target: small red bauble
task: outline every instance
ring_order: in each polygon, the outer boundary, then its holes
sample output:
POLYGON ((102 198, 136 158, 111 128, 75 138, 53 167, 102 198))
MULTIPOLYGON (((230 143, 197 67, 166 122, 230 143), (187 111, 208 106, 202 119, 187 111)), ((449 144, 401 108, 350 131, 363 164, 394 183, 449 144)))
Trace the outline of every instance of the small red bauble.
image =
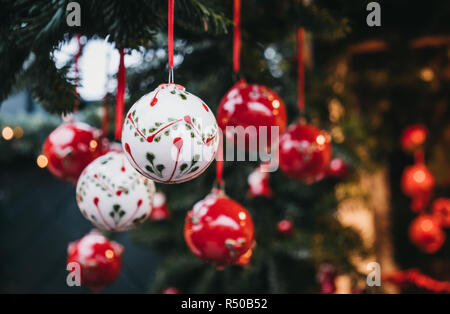
POLYGON ((420 163, 406 168, 403 173, 401 183, 404 194, 413 198, 416 199, 416 204, 413 208, 415 211, 422 210, 417 205, 421 204, 422 208, 425 206, 429 199, 433 190, 435 181, 433 176, 424 164, 420 163))
POLYGON ((110 241, 97 230, 93 230, 79 240, 75 242, 70 243, 68 247, 68 256, 67 263, 76 262, 80 267, 81 272, 80 276, 82 286, 91 288, 94 292, 98 292, 105 287, 113 282, 118 276, 121 270, 123 246, 113 241, 110 241))
POLYGON ((433 216, 437 218, 439 221, 442 227, 446 227, 444 228, 450 227, 450 198, 439 198, 435 200, 434 200, 431 207, 433 216))
POLYGON ((184 230, 184 234, 187 245, 194 254, 201 259, 215 264, 219 266, 224 266, 236 262, 243 254, 247 252, 252 245, 254 240, 254 227, 252 219, 249 213, 246 209, 236 202, 224 195, 223 191, 214 191, 205 198, 195 204, 192 210, 187 213, 184 230))
POLYGON ((330 142, 330 136, 325 132, 311 125, 293 124, 281 136, 279 146, 280 169, 289 177, 302 181, 308 185, 322 178, 328 169, 332 154, 332 150, 330 142))
POLYGON ((174 287, 170 287, 166 289, 161 293, 164 294, 180 294, 181 292, 180 290, 174 287))
POLYGON ((170 215, 170 213, 166 203, 166 197, 164 193, 160 191, 157 191, 154 195, 153 199, 152 210, 149 216, 149 219, 155 221, 168 219, 170 215))
POLYGON ((401 145, 403 149, 408 152, 412 152, 421 146, 422 146, 426 139, 427 135, 427 131, 424 125, 420 124, 412 125, 405 128, 402 133, 401 138, 401 145))
POLYGON ((52 174, 61 179, 70 181, 75 183, 83 170, 89 163, 98 157, 107 152, 108 148, 108 142, 106 138, 101 138, 101 131, 91 127, 85 123, 77 122, 67 122, 62 124, 50 133, 43 146, 43 154, 48 158, 48 168, 52 174))
POLYGON ((413 220, 409 228, 409 235, 411 242, 418 246, 421 250, 427 253, 434 253, 440 249, 443 244, 445 240, 445 234, 442 230, 438 221, 435 217, 428 215, 422 215, 413 220))
POLYGON ((292 233, 293 229, 293 224, 290 220, 286 219, 282 220, 277 223, 277 228, 278 232, 284 235, 288 235, 292 233))
POLYGON ((241 126, 244 128, 254 126, 256 132, 247 136, 245 148, 255 149, 260 146, 258 142, 260 131, 259 127, 267 127, 267 138, 262 140, 266 140, 265 145, 270 146, 276 139, 272 139, 271 126, 279 126, 279 135, 285 130, 287 123, 287 117, 285 105, 281 98, 272 90, 264 86, 255 84, 248 84, 245 80, 241 80, 232 87, 222 99, 219 105, 217 116, 217 121, 219 126, 225 134, 226 138, 232 141, 234 138, 234 132, 227 132, 226 126, 236 127, 241 126), (256 144, 254 146, 249 146, 248 142, 256 144))
POLYGON ((247 180, 249 185, 249 193, 250 197, 266 197, 270 198, 273 193, 269 183, 269 172, 264 170, 265 164, 262 164, 256 168, 249 176, 247 180))
POLYGON ((336 269, 333 265, 325 263, 320 266, 317 276, 317 278, 320 284, 321 288, 321 293, 324 294, 331 294, 335 292, 336 292, 336 286, 335 282, 337 274, 336 269))
POLYGON ((349 172, 349 169, 345 161, 341 158, 333 158, 330 162, 327 174, 331 177, 341 178, 347 176, 349 172))

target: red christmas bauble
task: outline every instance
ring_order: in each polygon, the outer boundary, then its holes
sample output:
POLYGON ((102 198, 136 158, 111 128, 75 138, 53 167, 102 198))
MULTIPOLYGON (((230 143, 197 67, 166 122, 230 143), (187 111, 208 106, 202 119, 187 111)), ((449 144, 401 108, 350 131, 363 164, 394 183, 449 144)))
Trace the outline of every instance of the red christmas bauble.
POLYGON ((174 287, 170 287, 166 289, 161 293, 164 294, 180 294, 181 292, 180 290, 174 287))
POLYGON ((109 144, 106 138, 101 138, 101 131, 91 127, 85 123, 77 122, 67 122, 62 124, 50 133, 43 146, 43 154, 48 158, 48 168, 52 174, 59 178, 75 183, 83 170, 88 164, 98 157, 107 152, 109 144))
POLYGON ((266 164, 262 164, 256 168, 249 176, 247 180, 249 185, 249 193, 250 197, 266 197, 270 198, 272 196, 273 192, 270 186, 269 179, 270 177, 269 172, 264 170, 266 164))
POLYGON ((427 131, 424 125, 420 124, 416 124, 418 125, 412 125, 405 128, 402 133, 401 138, 401 145, 403 149, 404 150, 408 152, 412 152, 421 146, 425 142, 427 135, 427 131))
POLYGON ((289 177, 302 181, 308 185, 323 178, 328 169, 332 154, 331 141, 329 134, 311 125, 294 124, 289 126, 287 130, 280 136, 279 151, 279 159, 280 169, 289 177))
POLYGON ((259 146, 259 137, 260 131, 259 127, 267 127, 266 140, 266 145, 269 146, 278 139, 272 139, 271 126, 279 126, 279 135, 285 130, 287 123, 287 117, 285 105, 281 98, 272 90, 264 86, 255 84, 248 84, 245 80, 241 80, 230 89, 222 99, 219 105, 217 116, 217 123, 224 133, 227 139, 233 141, 234 137, 234 132, 227 131, 226 127, 230 126, 234 127, 241 126, 245 128, 252 126, 256 128, 254 133, 246 135, 245 149, 257 149, 259 146), (255 146, 249 144, 253 142, 255 146))
POLYGON ((402 189, 405 195, 409 196, 413 198, 422 198, 421 200, 422 204, 428 196, 428 199, 434 187, 434 176, 432 175, 424 164, 419 163, 408 167, 404 170, 402 177, 402 189))
POLYGON ((349 169, 346 162, 341 158, 333 158, 330 162, 327 174, 331 177, 340 178, 347 176, 349 173, 349 169))
POLYGON ((88 287, 97 292, 112 283, 118 276, 121 270, 123 246, 113 241, 110 241, 97 230, 93 230, 78 241, 68 244, 68 263, 77 262, 81 271, 80 277, 82 286, 88 287))
POLYGON ((435 200, 434 200, 431 207, 433 216, 440 222, 441 226, 446 228, 450 227, 450 198, 439 198, 435 200))
POLYGON ((187 213, 184 230, 184 234, 187 245, 194 254, 201 259, 215 264, 219 266, 224 266, 236 262, 243 254, 247 252, 252 245, 254 240, 254 227, 252 219, 248 211, 238 203, 225 196, 222 191, 214 191, 200 201, 195 204, 192 210, 187 213))
POLYGON ((331 294, 336 292, 336 285, 335 283, 337 274, 336 269, 333 265, 325 263, 321 265, 318 272, 317 277, 321 287, 321 293, 324 294, 331 294))
POLYGON ((166 203, 166 197, 164 193, 160 191, 158 191, 154 194, 153 198, 152 211, 150 212, 149 219, 155 221, 168 219, 170 215, 170 213, 166 203))
POLYGON ((278 232, 284 235, 288 235, 292 233, 293 229, 293 224, 290 220, 286 219, 282 220, 277 223, 277 228, 278 232))
POLYGON ((422 215, 413 220, 409 228, 409 235, 411 242, 418 246, 421 250, 427 253, 434 253, 440 249, 443 244, 445 240, 445 234, 442 230, 440 226, 439 222, 435 217, 428 215, 422 215))

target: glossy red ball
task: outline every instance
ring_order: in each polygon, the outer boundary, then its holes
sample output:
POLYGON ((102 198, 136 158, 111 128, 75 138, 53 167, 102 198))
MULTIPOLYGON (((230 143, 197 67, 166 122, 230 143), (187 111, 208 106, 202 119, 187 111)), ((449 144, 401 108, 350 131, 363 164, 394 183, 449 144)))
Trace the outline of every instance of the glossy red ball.
POLYGON ((101 137, 101 131, 91 127, 85 123, 77 122, 68 122, 62 124, 50 133, 43 146, 43 154, 48 158, 48 169, 52 174, 61 179, 75 183, 83 170, 93 160, 107 152, 109 146, 107 139, 101 137))
POLYGON ((68 249, 68 256, 67 263, 76 262, 80 267, 81 272, 80 277, 82 286, 91 288, 94 292, 98 292, 116 280, 121 271, 123 246, 113 241, 110 241, 106 238, 97 230, 93 230, 82 238, 69 244, 68 249))
POLYGON ((404 194, 411 197, 415 197, 424 196, 428 194, 433 190, 435 181, 433 176, 424 164, 416 164, 405 168, 403 173, 401 183, 404 194))
POLYGON ((450 198, 439 198, 435 200, 434 200, 431 206, 433 216, 437 218, 440 223, 442 227, 446 228, 450 227, 450 198))
POLYGON ((166 200, 166 197, 164 193, 160 191, 158 191, 154 194, 153 199, 153 207, 150 213, 149 218, 151 220, 155 221, 168 219, 170 215, 166 200))
MULTIPOLYGON (((277 141, 277 138, 272 139, 271 126, 277 126, 280 134, 285 130, 287 123, 287 117, 285 105, 279 95, 272 90, 264 86, 255 84, 248 84, 245 80, 241 80, 232 87, 221 100, 217 114, 217 122, 228 140, 233 141, 234 137, 234 133, 226 130, 227 126, 235 127, 240 126, 244 128, 255 126, 254 133, 250 133, 246 136, 245 149, 255 150, 259 147, 258 140, 261 133, 260 127, 267 127, 266 138, 261 138, 265 141, 266 147, 277 141)), ((238 147, 244 148, 244 145, 238 141, 238 147)))
POLYGON ((412 152, 424 144, 427 136, 427 131, 424 125, 420 124, 412 125, 405 128, 402 133, 401 138, 401 145, 403 149, 408 152, 412 152))
POLYGON ((427 253, 434 253, 438 251, 441 247, 445 241, 445 234, 442 230, 440 226, 439 222, 435 217, 428 215, 421 215, 412 221, 409 230, 409 235, 411 242, 418 246, 421 250, 427 253))
POLYGON ((287 177, 302 181, 308 185, 324 177, 328 169, 332 154, 331 141, 329 134, 311 125, 294 124, 289 126, 287 130, 280 136, 279 151, 279 162, 280 168, 287 177))
POLYGON ((247 252, 252 245, 254 240, 254 227, 252 219, 248 211, 243 207, 223 194, 223 192, 213 192, 204 199, 196 203, 191 211, 187 212, 184 231, 185 240, 188 246, 193 253, 202 260, 213 263, 219 266, 224 266, 236 262, 243 254, 247 252))

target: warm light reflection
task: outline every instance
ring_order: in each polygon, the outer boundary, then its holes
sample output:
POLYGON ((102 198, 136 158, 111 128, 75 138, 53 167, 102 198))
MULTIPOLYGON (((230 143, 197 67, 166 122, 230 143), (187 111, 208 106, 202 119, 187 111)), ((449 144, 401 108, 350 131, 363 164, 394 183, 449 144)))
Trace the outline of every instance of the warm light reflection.
POLYGON ((98 143, 96 140, 91 140, 89 143, 89 147, 90 151, 95 151, 96 147, 97 149, 98 143))
POLYGON ((274 108, 279 108, 280 107, 280 103, 279 100, 273 100, 272 104, 274 108))
POLYGON ((13 137, 14 133, 12 129, 8 126, 7 126, 3 128, 2 133, 2 137, 6 140, 11 140, 13 137))
POLYGON ((41 168, 45 168, 48 164, 48 160, 46 156, 41 154, 41 155, 38 156, 36 160, 37 165, 41 168))
POLYGON ((114 258, 114 252, 111 250, 109 249, 105 251, 105 254, 106 258, 110 259, 114 258))
POLYGON ((432 81, 434 77, 434 73, 432 69, 428 67, 421 69, 420 75, 421 79, 427 82, 428 82, 432 81))
POLYGON ((413 174, 413 178, 415 181, 420 183, 424 181, 426 176, 425 172, 422 170, 418 170, 413 174))
POLYGON ((316 142, 320 145, 321 145, 325 144, 326 140, 326 139, 324 135, 318 135, 316 139, 316 142))
POLYGON ((247 219, 246 218, 246 214, 244 212, 240 212, 238 215, 241 220, 247 219))

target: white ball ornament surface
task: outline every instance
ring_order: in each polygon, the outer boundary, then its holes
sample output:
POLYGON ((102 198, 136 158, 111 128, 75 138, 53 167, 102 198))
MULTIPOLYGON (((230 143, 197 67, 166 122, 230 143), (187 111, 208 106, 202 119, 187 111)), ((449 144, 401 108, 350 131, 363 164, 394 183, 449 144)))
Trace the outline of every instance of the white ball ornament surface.
POLYGON ((151 212, 155 186, 153 182, 139 174, 129 163, 124 153, 114 152, 110 152, 92 161, 84 170, 77 181, 76 196, 77 203, 83 216, 94 224, 98 228, 111 231, 125 231, 144 221, 151 212))
POLYGON ((124 152, 132 166, 144 176, 157 182, 169 184, 188 181, 200 175, 209 165, 213 160, 218 149, 219 139, 218 127, 214 114, 206 104, 198 97, 186 91, 182 85, 172 84, 162 84, 156 89, 140 98, 130 109, 125 118, 122 133, 122 144, 124 152))

